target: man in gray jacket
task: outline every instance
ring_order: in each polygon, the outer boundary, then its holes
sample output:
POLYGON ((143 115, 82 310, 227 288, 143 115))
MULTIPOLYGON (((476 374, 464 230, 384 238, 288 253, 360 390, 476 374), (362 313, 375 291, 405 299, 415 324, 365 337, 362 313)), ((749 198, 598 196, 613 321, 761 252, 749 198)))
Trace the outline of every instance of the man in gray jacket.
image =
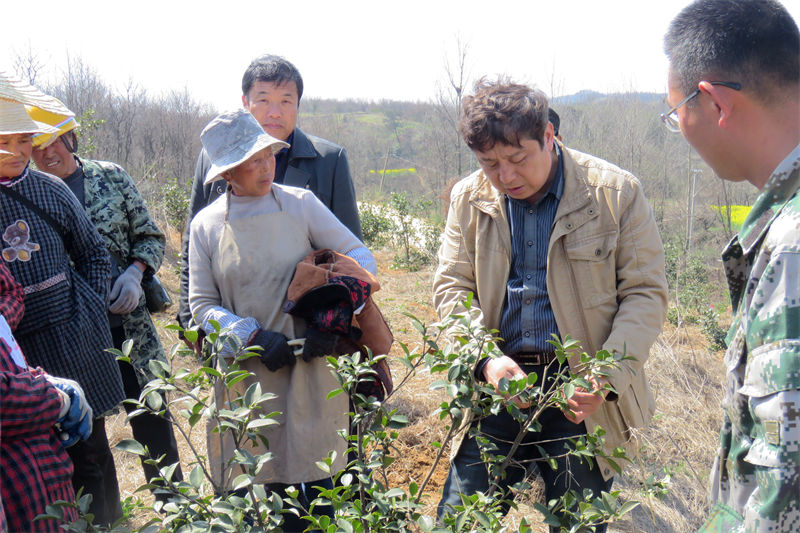
MULTIPOLYGON (((300 100, 303 93, 303 81, 299 72, 293 64, 281 57, 273 55, 264 55, 254 59, 245 71, 242 81, 242 103, 255 117, 267 133, 280 140, 287 142, 290 146, 276 154, 275 183, 295 186, 311 190, 357 238, 362 239, 362 235, 355 194, 345 150, 341 147, 324 139, 308 135, 296 126, 300 100)), ((196 166, 190 203, 190 211, 186 226, 183 244, 180 304, 177 319, 182 328, 189 325, 191 316, 188 305, 188 248, 190 222, 199 211, 226 191, 224 184, 219 181, 203 186, 206 172, 210 166, 210 161, 205 151, 201 151, 196 166)))

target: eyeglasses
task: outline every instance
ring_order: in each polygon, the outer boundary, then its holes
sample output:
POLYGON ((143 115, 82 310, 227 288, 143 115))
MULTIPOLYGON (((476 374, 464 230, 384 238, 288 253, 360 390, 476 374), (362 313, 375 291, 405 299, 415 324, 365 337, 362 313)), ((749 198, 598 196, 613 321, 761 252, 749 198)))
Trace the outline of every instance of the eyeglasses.
MULTIPOLYGON (((685 98, 675 106, 666 112, 661 114, 660 117, 667 129, 672 132, 680 132, 679 118, 677 112, 678 109, 700 93, 700 89, 697 88, 685 98)), ((707 82, 713 85, 717 85, 726 87, 737 91, 741 90, 741 84, 734 82, 727 82, 716 81, 712 82, 707 82)))

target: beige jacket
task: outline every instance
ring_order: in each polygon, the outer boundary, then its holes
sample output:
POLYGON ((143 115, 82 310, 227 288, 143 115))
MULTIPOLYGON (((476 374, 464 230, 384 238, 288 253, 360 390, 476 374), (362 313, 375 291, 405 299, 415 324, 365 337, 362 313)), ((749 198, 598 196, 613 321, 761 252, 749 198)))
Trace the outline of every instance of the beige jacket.
MULTIPOLYGON (((562 337, 568 335, 581 341, 585 351, 593 353, 601 349, 627 354, 637 359, 613 372, 610 382, 618 393, 618 399, 605 402, 586 422, 589 431, 599 425, 606 429, 606 447, 609 451, 630 441, 630 428, 647 425, 656 407, 643 367, 651 347, 662 327, 667 307, 667 292, 663 247, 651 209, 635 176, 595 157, 562 147, 564 174, 564 191, 558 207, 548 247, 547 288, 555 318, 562 337)), ((480 310, 479 321, 489 329, 499 329, 511 259, 511 239, 504 198, 491 184, 481 170, 458 182, 453 189, 444 240, 439 252, 439 266, 434 277, 434 304, 441 319, 464 309, 461 305, 470 291, 476 296, 472 305, 480 310)), ((605 461, 600 461, 602 472, 607 479, 615 473, 605 461)))

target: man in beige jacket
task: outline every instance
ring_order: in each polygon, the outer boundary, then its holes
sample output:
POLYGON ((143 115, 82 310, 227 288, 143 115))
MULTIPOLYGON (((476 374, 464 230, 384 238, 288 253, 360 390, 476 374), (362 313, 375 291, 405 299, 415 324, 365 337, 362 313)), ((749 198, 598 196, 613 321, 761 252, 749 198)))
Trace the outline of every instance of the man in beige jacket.
MULTIPOLYGON (((571 490, 591 489, 596 496, 612 487, 613 469, 600 458, 597 465, 563 457, 567 440, 587 433, 600 425, 606 432, 606 447, 609 451, 628 442, 631 428, 645 426, 654 412, 654 402, 643 368, 651 346, 661 330, 668 302, 663 248, 651 209, 636 177, 603 160, 566 148, 555 140, 553 126, 548 121, 548 101, 541 91, 502 80, 477 82, 475 94, 464 99, 460 134, 474 153, 481 168, 454 186, 434 287, 434 304, 441 319, 464 310, 462 303, 473 292, 478 322, 489 329, 499 329, 504 356, 481 360, 475 370, 476 377, 497 387, 501 379, 521 378, 533 371, 541 376, 546 365, 555 361, 550 334, 578 339, 588 354, 603 349, 636 358, 614 370, 607 380, 614 392, 597 383, 596 391, 578 390, 571 399, 568 413, 549 408, 539 419, 541 431, 529 433, 515 455, 515 463, 501 483, 503 491, 526 475, 525 465, 537 464, 545 484, 546 502, 571 490), (559 468, 553 470, 544 457, 555 457, 559 468)), ((461 504, 460 496, 489 489, 488 469, 481 461, 476 439, 469 436, 457 444, 439 510, 440 517, 451 507, 461 504)), ((480 420, 480 433, 498 445, 498 454, 505 455, 521 427, 505 411, 480 420)))

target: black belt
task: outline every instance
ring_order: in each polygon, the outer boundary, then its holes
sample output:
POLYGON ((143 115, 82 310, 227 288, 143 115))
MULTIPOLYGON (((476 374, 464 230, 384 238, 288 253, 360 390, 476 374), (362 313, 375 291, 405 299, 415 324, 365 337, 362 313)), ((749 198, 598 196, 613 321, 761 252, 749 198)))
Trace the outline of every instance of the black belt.
POLYGON ((557 360, 557 357, 555 353, 538 353, 521 352, 517 353, 511 354, 508 356, 518 363, 533 365, 547 365, 557 360))

